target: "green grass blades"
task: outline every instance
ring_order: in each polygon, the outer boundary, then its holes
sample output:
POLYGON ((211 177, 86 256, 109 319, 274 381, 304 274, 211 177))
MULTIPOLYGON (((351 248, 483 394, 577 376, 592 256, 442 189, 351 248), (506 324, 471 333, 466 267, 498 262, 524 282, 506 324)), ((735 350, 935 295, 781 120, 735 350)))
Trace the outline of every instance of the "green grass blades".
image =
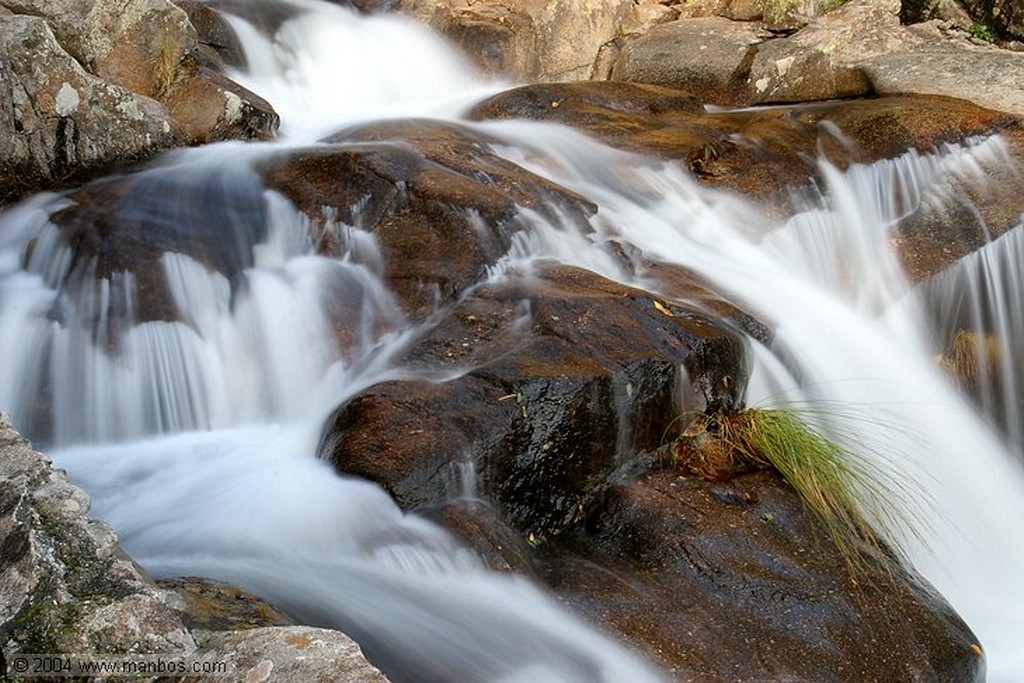
POLYGON ((739 456, 776 469, 793 487, 824 526, 844 558, 854 567, 860 565, 870 556, 880 558, 888 555, 886 548, 900 555, 899 548, 891 545, 896 526, 908 526, 902 516, 907 504, 906 491, 889 477, 882 465, 877 465, 824 433, 811 410, 798 408, 767 408, 748 410, 717 420, 720 438, 738 452, 739 456))

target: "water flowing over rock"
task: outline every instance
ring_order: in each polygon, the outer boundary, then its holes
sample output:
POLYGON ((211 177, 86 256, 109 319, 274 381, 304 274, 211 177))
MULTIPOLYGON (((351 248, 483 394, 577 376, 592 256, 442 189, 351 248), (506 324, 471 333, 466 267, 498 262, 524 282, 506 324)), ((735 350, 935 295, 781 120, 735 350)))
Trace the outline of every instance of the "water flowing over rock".
MULTIPOLYGON (((677 161, 704 183, 783 202, 780 212, 793 211, 791 191, 811 182, 822 183, 821 166, 814 161, 821 152, 840 168, 896 157, 914 149, 936 149, 970 136, 1004 135, 1012 142, 1011 155, 1022 155, 1022 128, 1020 119, 949 98, 920 96, 895 96, 846 102, 798 105, 751 111, 706 112, 683 91, 639 84, 592 82, 523 86, 500 93, 475 105, 468 116, 480 120, 523 118, 555 122, 582 129, 616 147, 677 161)), ((924 207, 902 220, 898 244, 905 266, 916 281, 936 272, 1017 224, 1020 208, 1016 199, 1022 180, 1015 171, 999 172, 1000 162, 994 160, 992 172, 1000 175, 990 183, 995 192, 972 186, 968 177, 958 191, 971 198, 962 209, 973 216, 939 217, 924 207)))
POLYGON ((322 453, 341 471, 379 481, 405 509, 437 506, 458 493, 461 454, 466 454, 477 475, 480 494, 496 501, 524 534, 555 535, 572 525, 625 457, 660 445, 673 426, 671 416, 681 411, 734 410, 746 376, 742 341, 729 328, 682 304, 660 301, 581 271, 556 269, 523 286, 480 290, 453 310, 410 350, 407 362, 426 367, 473 367, 469 373, 441 383, 395 382, 379 385, 341 408, 323 438, 322 453), (383 441, 378 437, 384 429, 396 436, 383 441))
POLYGON ((386 683, 387 679, 368 663, 353 640, 336 631, 289 626, 252 628, 253 614, 260 614, 258 624, 282 620, 269 608, 250 598, 246 614, 238 606, 240 591, 221 586, 216 589, 232 596, 234 604, 210 609, 212 588, 208 583, 198 595, 196 582, 166 582, 161 589, 120 549, 116 536, 107 524, 88 518, 90 498, 15 432, 5 416, 0 416, 0 545, 4 550, 0 564, 0 642, 6 655, 69 653, 107 658, 114 652, 229 664, 225 681, 251 681, 253 675, 274 675, 274 680, 295 681, 321 680, 386 683), (205 610, 198 622, 195 600, 205 599, 205 610), (178 613, 183 611, 194 625, 186 627, 178 613), (202 628, 195 638, 189 628, 202 628))
POLYGON ((158 584, 123 554, 109 526, 87 519, 88 498, 0 422, 0 643, 6 650, 162 652, 231 662, 226 680, 369 681, 416 683, 735 681, 982 681, 990 641, 1001 673, 1018 670, 1006 604, 1022 592, 1012 526, 1024 517, 1010 451, 954 392, 939 370, 956 372, 1014 441, 1016 394, 989 395, 1021 381, 1003 360, 1019 346, 995 337, 1003 314, 959 305, 1009 288, 1012 257, 971 256, 965 276, 953 264, 1001 234, 1008 243, 1020 230, 1024 177, 1018 56, 948 38, 939 24, 900 26, 896 0, 778 3, 745 0, 471 3, 464 0, 211 0, 99 2, 0 0, 0 177, 6 202, 36 188, 61 189, 117 162, 117 174, 23 202, 0 215, 0 320, 13 321, 0 339, 0 404, 93 494, 97 509, 158 584), (931 561, 902 526, 854 564, 779 471, 723 447, 718 463, 682 459, 675 445, 698 423, 790 401, 817 408, 838 443, 864 446, 866 462, 902 483, 896 504, 963 525, 963 536, 922 530, 942 543, 931 561), (423 18, 468 52, 486 73, 525 79, 614 79, 518 86, 470 103, 473 72, 411 20, 381 15, 396 8, 423 18), (959 57, 997 82, 990 97, 955 79, 959 57), (175 145, 208 145, 130 167, 126 164, 175 145), (386 46, 362 64, 337 46, 386 46), (852 436, 837 428, 863 405, 866 417, 852 436), (241 145, 277 136, 277 105, 288 115, 278 144, 241 145), (1010 572, 987 555, 1010 557, 1010 572))
POLYGON ((31 450, 5 417, 0 418, 0 469, 0 493, 3 497, 1 529, 4 552, 0 567, 0 637, 6 653, 115 652, 162 653, 184 655, 195 649, 195 643, 168 603, 171 599, 160 592, 119 549, 115 534, 108 525, 88 518, 89 500, 85 493, 70 483, 64 473, 55 470, 44 456, 31 450))
POLYGON ((403 303, 406 313, 418 318, 453 300, 485 275, 489 266, 509 248, 513 234, 522 229, 519 206, 569 222, 583 223, 594 207, 572 193, 498 156, 488 147, 498 140, 457 125, 442 122, 398 120, 354 127, 336 133, 325 141, 333 144, 286 154, 261 164, 267 186, 281 192, 321 225, 320 251, 341 256, 344 245, 333 232, 341 225, 352 225, 372 233, 378 242, 386 281, 403 303), (325 221, 324 207, 329 207, 330 226, 325 221))

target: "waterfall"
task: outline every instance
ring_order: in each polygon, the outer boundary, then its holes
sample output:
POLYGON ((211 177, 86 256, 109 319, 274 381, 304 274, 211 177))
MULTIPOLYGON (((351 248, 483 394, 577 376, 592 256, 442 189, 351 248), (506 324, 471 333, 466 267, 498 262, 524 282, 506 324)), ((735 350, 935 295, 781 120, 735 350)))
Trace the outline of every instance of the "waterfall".
MULTIPOLYGON (((907 519, 918 528, 905 528, 898 539, 919 571, 954 605, 987 646, 989 681, 1018 681, 1024 669, 1019 643, 1024 624, 1024 546, 1017 531, 1024 520, 1024 474, 1011 449, 972 408, 935 361, 933 335, 921 298, 904 277, 889 243, 898 220, 926 202, 948 200, 944 193, 948 177, 983 179, 978 170, 1008 162, 1006 144, 996 137, 969 147, 951 146, 933 157, 911 153, 894 160, 853 167, 842 173, 826 164, 822 171, 828 183, 818 201, 779 226, 765 225, 753 206, 735 197, 702 188, 672 165, 639 165, 631 156, 601 148, 568 131, 523 123, 490 127, 492 135, 504 130, 506 155, 526 164, 522 149, 530 149, 531 169, 596 201, 601 206, 592 234, 565 235, 566 227, 542 222, 518 244, 517 258, 552 257, 622 280, 624 270, 610 258, 615 243, 631 245, 630 253, 688 267, 776 326, 772 349, 755 346, 757 364, 746 396, 749 404, 766 406, 823 405, 830 432, 873 459, 873 465, 908 488, 907 519), (643 192, 638 195, 638 174, 644 176, 643 192)), ((1019 293, 1015 255, 1020 236, 1014 231, 927 286, 933 300, 937 290, 991 303, 975 308, 955 299, 949 304, 994 319, 1013 334, 998 337, 1004 345, 1019 344, 1014 293, 1019 293), (973 289, 960 286, 965 278, 975 281, 973 289)), ((1011 370, 1003 371, 1008 396, 1017 396, 1011 370)))
POLYGON ((930 280, 920 294, 930 312, 938 342, 935 346, 943 351, 943 361, 962 377, 968 391, 1016 449, 1024 452, 1024 413, 1018 388, 1024 386, 1024 364, 1021 359, 1024 342, 1024 319, 1018 313, 1024 309, 1021 265, 1024 261, 1023 222, 1014 229, 930 280))
MULTIPOLYGON (((199 574, 245 586, 307 622, 344 628, 370 652, 387 650, 409 677, 422 681, 654 681, 661 677, 626 649, 568 616, 527 580, 491 573, 441 529, 401 511, 378 486, 338 476, 314 455, 321 422, 334 407, 375 383, 411 375, 392 361, 417 329, 403 318, 380 276, 372 235, 351 227, 344 259, 316 256, 308 220, 279 195, 247 184, 255 164, 275 146, 234 144, 176 153, 133 177, 134 209, 157 231, 168 224, 203 230, 202 219, 181 214, 184 197, 199 196, 237 236, 219 257, 206 260, 171 248, 154 259, 151 270, 166 282, 173 314, 153 315, 137 277, 121 273, 97 278, 98 262, 74 262, 68 239, 50 218, 72 204, 66 195, 41 195, 0 213, 0 325, 17 333, 0 336, 0 406, 24 432, 52 447, 51 455, 94 499, 94 514, 114 525, 127 551, 156 576, 199 574), (336 333, 338 315, 351 322, 347 337, 336 333), (330 309, 342 291, 344 312, 330 309)), ((916 291, 906 279, 889 244, 898 220, 924 203, 950 201, 941 188, 948 177, 983 178, 986 168, 1006 163, 1006 144, 997 138, 843 170, 823 164, 824 184, 791 219, 775 225, 742 197, 701 187, 677 167, 609 149, 563 127, 521 122, 471 124, 498 141, 493 151, 588 198, 599 207, 586 232, 523 209, 523 230, 489 276, 500 279, 541 259, 556 259, 653 292, 641 259, 624 269, 621 253, 687 267, 776 328, 771 349, 754 342, 755 370, 746 401, 754 405, 828 405, 833 425, 916 495, 905 504, 931 523, 894 538, 979 635, 988 655, 990 681, 1023 679, 1024 545, 1024 474, 999 433, 952 384, 933 356, 963 328, 998 337, 995 345, 998 383, 984 378, 978 400, 1018 445, 1020 368, 1011 365, 1020 336, 1019 229, 916 291), (936 332, 935 319, 953 326, 936 332)), ((270 37, 243 16, 232 21, 245 44, 250 68, 234 76, 270 100, 283 116, 284 145, 303 143, 353 120, 413 113, 452 117, 465 104, 499 84, 482 82, 448 46, 411 22, 393 17, 364 17, 315 0, 280 0, 295 12, 270 37)), ((473 458, 462 456, 465 494, 474 494, 473 458)))

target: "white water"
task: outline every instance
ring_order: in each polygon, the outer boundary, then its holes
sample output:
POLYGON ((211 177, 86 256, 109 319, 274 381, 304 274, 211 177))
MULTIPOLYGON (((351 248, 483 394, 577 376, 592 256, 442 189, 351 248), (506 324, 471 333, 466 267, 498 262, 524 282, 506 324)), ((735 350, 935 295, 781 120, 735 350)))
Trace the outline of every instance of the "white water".
MULTIPOLYGON (((202 574, 244 585, 312 622, 334 624, 394 653, 407 673, 438 666, 414 679, 472 681, 643 681, 657 678, 631 655, 560 612, 539 591, 518 579, 490 574, 435 526, 401 513, 378 487, 336 476, 312 455, 325 413, 364 387, 404 372, 389 361, 405 339, 403 322, 377 276, 371 237, 353 229, 358 247, 342 262, 311 256, 303 221, 277 197, 267 194, 268 236, 238 284, 182 255, 162 258, 184 323, 148 322, 131 330, 116 353, 105 352, 104 321, 131 311, 132 282, 112 281, 93 299, 58 289, 71 263, 47 216, 65 203, 58 197, 39 197, 0 216, 0 325, 17 333, 0 336, 0 404, 21 425, 31 424, 40 387, 49 387, 58 424, 39 430, 61 447, 51 453, 93 496, 95 513, 113 523, 130 553, 157 575, 202 574), (353 301, 360 322, 345 348, 334 343, 320 293, 327 283, 353 301), (31 262, 23 269, 23 255, 31 242, 31 262)), ((847 427, 862 433, 881 465, 920 489, 931 525, 922 531, 925 542, 904 538, 916 566, 956 606, 986 646, 991 681, 1024 680, 1024 571, 1024 478, 1006 449, 934 367, 925 323, 887 245, 897 209, 942 199, 943 178, 1006 162, 998 140, 928 158, 916 155, 843 173, 828 168, 824 195, 782 228, 765 224, 756 207, 730 196, 702 189, 677 170, 603 148, 564 128, 510 122, 481 126, 504 142, 500 152, 591 198, 601 207, 589 235, 539 221, 519 238, 505 265, 551 256, 627 282, 631 278, 606 247, 616 242, 634 245, 644 256, 691 267, 777 327, 773 350, 761 349, 748 403, 805 401, 850 409, 847 427)), ((447 113, 468 96, 464 64, 419 29, 390 18, 368 19, 304 0, 308 15, 284 26, 281 45, 260 44, 250 31, 250 53, 274 56, 257 64, 246 82, 279 108, 291 139, 302 140, 356 118, 414 112, 447 113), (379 48, 370 64, 409 81, 368 75, 365 58, 337 50, 364 40, 379 48), (394 51, 393 31, 410 31, 406 49, 394 51)), ((224 147, 175 157, 183 166, 219 163, 224 147)))

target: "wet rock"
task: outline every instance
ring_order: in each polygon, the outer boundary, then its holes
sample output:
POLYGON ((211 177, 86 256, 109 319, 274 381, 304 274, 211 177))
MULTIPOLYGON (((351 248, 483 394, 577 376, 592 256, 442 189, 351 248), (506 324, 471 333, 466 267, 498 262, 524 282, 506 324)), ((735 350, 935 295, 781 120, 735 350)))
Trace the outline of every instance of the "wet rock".
POLYGON ((543 547, 538 572, 570 608, 617 633, 654 658, 681 681, 875 681, 906 680, 982 681, 985 664, 976 638, 945 601, 914 575, 879 562, 863 568, 855 575, 791 489, 773 472, 755 472, 715 484, 667 467, 610 489, 587 509, 586 521, 543 547))
POLYGON ((196 644, 169 603, 174 601, 160 591, 119 548, 114 534, 108 525, 88 518, 89 498, 26 443, 13 429, 6 417, 0 417, 0 542, 0 637, 5 653, 116 652, 155 653, 186 655, 196 644))
POLYGON ((458 124, 421 120, 398 120, 361 126, 336 133, 316 148, 282 154, 261 164, 266 186, 283 194, 313 219, 315 236, 323 253, 340 256, 346 253, 345 224, 373 234, 379 246, 384 278, 409 315, 420 319, 480 280, 489 266, 509 249, 511 237, 523 228, 521 213, 523 206, 556 220, 583 223, 593 210, 591 203, 501 157, 490 148, 498 141, 458 124))
MULTIPOLYGON (((475 498, 463 496, 435 511, 427 509, 426 514, 457 537, 460 542, 471 549, 492 571, 509 572, 534 578, 532 550, 527 538, 504 519, 499 509, 475 498)), ((476 492, 462 492, 471 496, 476 492)))
POLYGON ((702 181, 757 196, 770 196, 787 187, 797 188, 821 173, 816 161, 822 152, 840 168, 854 162, 867 163, 897 156, 913 149, 930 150, 945 144, 998 133, 1018 138, 1021 124, 1015 117, 981 108, 964 101, 940 97, 895 96, 868 100, 799 105, 752 111, 705 112, 687 92, 638 84, 592 82, 569 84, 542 84, 512 89, 482 101, 468 115, 477 119, 529 118, 562 123, 595 135, 611 146, 678 161, 702 181))
MULTIPOLYGON (((132 309, 135 321, 178 320, 178 311, 167 285, 162 259, 165 252, 185 255, 232 281, 254 263, 253 246, 265 237, 265 207, 259 178, 245 167, 196 169, 187 177, 171 167, 97 181, 67 195, 71 204, 50 216, 73 253, 61 288, 65 296, 88 296, 97 288, 95 282, 131 274, 135 300, 132 309)), ((117 324, 114 302, 108 324, 117 324)))
POLYGON ((9 201, 42 186, 62 182, 109 166, 143 157, 172 144, 174 123, 166 109, 158 102, 98 78, 87 72, 59 44, 46 21, 40 18, 11 15, 0 17, 0 68, 0 155, 0 202, 9 201))
POLYGON ((525 535, 555 535, 573 524, 611 473, 635 451, 658 446, 673 427, 673 417, 681 411, 736 407, 746 375, 743 341, 729 327, 677 302, 663 301, 580 270, 558 266, 545 271, 539 280, 478 289, 411 348, 403 362, 411 368, 449 368, 460 373, 448 380, 383 382, 351 400, 328 423, 320 452, 340 471, 378 481, 407 509, 436 506, 460 495, 460 467, 469 456, 483 497, 496 503, 506 518, 525 535))
POLYGON ((582 129, 614 147, 679 162, 704 182, 738 190, 754 196, 776 195, 782 186, 803 184, 816 174, 815 150, 809 149, 823 132, 816 125, 794 119, 788 110, 707 113, 690 92, 640 84, 588 82, 572 84, 543 84, 512 89, 475 105, 469 116, 479 119, 530 118, 561 123, 582 129))
MULTIPOLYGON (((231 683, 249 683, 272 680, 284 683, 388 683, 388 679, 364 658, 358 644, 340 632, 301 626, 276 628, 261 628, 243 631, 214 633, 202 639, 203 661, 214 662, 228 661, 231 667, 227 675, 218 675, 216 679, 231 683)), ((181 678, 182 683, 203 683, 209 677, 181 678)))

